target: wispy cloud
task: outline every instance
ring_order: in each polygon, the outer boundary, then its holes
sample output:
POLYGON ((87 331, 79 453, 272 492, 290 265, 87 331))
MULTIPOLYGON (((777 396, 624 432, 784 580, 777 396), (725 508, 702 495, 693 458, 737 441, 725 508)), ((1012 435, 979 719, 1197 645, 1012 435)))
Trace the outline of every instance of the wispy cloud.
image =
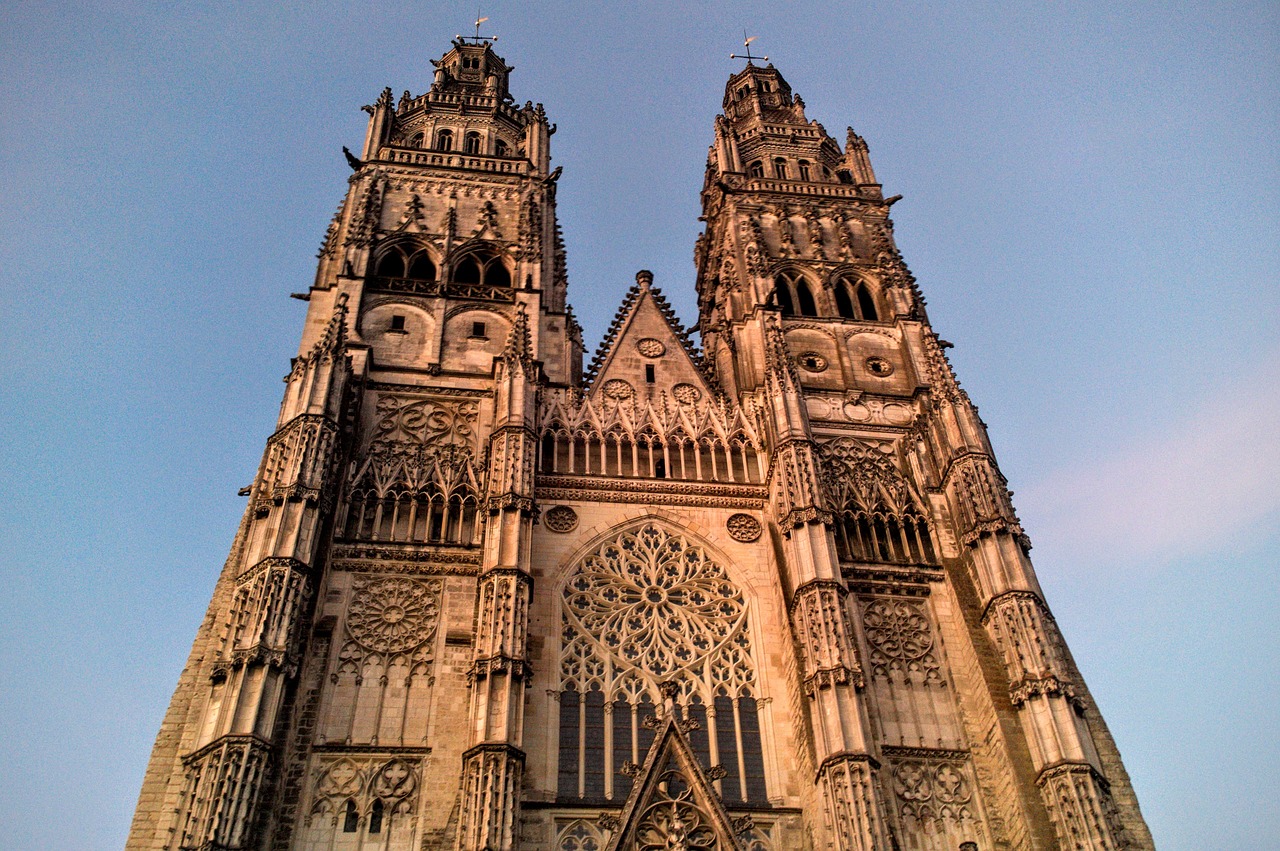
POLYGON ((1103 557, 1112 565, 1118 560, 1150 562, 1176 556, 1192 556, 1220 550, 1244 533, 1280 515, 1276 486, 1280 478, 1280 355, 1278 351, 1253 373, 1241 376, 1165 425, 1095 461, 1055 471, 1046 478, 1019 489, 1017 502, 1028 515, 1033 540, 1051 550, 1067 549, 1086 557, 1103 557))

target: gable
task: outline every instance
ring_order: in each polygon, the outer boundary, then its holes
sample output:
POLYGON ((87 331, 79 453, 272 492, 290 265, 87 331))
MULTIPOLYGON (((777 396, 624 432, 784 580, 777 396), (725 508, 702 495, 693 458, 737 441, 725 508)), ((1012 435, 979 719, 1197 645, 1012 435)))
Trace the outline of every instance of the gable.
POLYGON ((703 374, 692 350, 687 334, 657 289, 651 286, 652 276, 644 271, 637 276, 637 284, 628 294, 592 366, 588 395, 595 400, 602 397, 618 400, 633 399, 644 402, 655 402, 663 395, 670 397, 675 392, 701 399, 717 395, 703 374))

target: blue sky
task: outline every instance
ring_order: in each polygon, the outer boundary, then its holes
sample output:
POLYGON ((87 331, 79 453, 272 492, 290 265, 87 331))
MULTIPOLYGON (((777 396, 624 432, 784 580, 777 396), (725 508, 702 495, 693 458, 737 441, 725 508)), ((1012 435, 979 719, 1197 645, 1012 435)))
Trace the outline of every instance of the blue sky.
MULTIPOLYGON (((1122 751, 1159 848, 1191 850, 1277 848, 1277 585, 1280 347, 1277 337, 1280 212, 1280 8, 1273 3, 492 3, 485 4, 520 100, 542 101, 559 129, 553 140, 573 300, 593 349, 637 269, 648 267, 685 320, 693 320, 692 255, 705 150, 744 26, 838 140, 849 123, 866 138, 886 193, 906 196, 894 209, 897 236, 965 386, 980 407, 1025 524, 1048 599, 1122 751)), ((38 3, 6 4, 0 36, 0 371, 0 489, 10 497, 0 520, 0 724, 0 848, 113 850, 122 844, 152 741, 244 505, 235 492, 253 478, 305 307, 287 296, 311 284, 315 253, 349 174, 339 149, 363 142, 364 113, 383 86, 423 92, 437 57, 474 16, 473 4, 369 3, 38 3)))

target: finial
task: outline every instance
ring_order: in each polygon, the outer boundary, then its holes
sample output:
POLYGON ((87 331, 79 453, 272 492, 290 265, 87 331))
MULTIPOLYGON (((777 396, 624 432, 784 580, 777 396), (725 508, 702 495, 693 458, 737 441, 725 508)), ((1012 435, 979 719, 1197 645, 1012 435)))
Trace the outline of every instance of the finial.
POLYGON ((752 36, 748 37, 744 28, 744 40, 743 44, 746 51, 745 55, 741 55, 734 53, 729 54, 731 59, 743 58, 747 60, 748 67, 752 64, 752 59, 760 59, 766 61, 770 60, 768 56, 752 56, 750 49, 750 44, 756 40, 759 36, 752 36))
POLYGON ((489 16, 481 16, 479 7, 477 10, 477 18, 474 23, 475 31, 474 36, 468 37, 464 37, 460 35, 455 35, 455 39, 459 41, 479 44, 487 42, 497 42, 498 36, 481 36, 480 31, 481 25, 489 20, 489 16))
POLYGON ((640 270, 636 275, 636 281, 638 286, 642 289, 646 289, 650 288, 653 282, 653 273, 648 270, 640 270))

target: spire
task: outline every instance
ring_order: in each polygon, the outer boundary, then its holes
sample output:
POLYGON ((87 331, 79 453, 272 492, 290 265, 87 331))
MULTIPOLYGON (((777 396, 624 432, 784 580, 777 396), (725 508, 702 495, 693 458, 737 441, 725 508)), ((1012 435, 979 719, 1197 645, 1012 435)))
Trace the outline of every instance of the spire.
POLYGON ((535 369, 528 318, 524 305, 520 304, 517 308, 517 314, 506 341, 501 357, 513 371, 519 370, 528 375, 533 375, 535 369))

